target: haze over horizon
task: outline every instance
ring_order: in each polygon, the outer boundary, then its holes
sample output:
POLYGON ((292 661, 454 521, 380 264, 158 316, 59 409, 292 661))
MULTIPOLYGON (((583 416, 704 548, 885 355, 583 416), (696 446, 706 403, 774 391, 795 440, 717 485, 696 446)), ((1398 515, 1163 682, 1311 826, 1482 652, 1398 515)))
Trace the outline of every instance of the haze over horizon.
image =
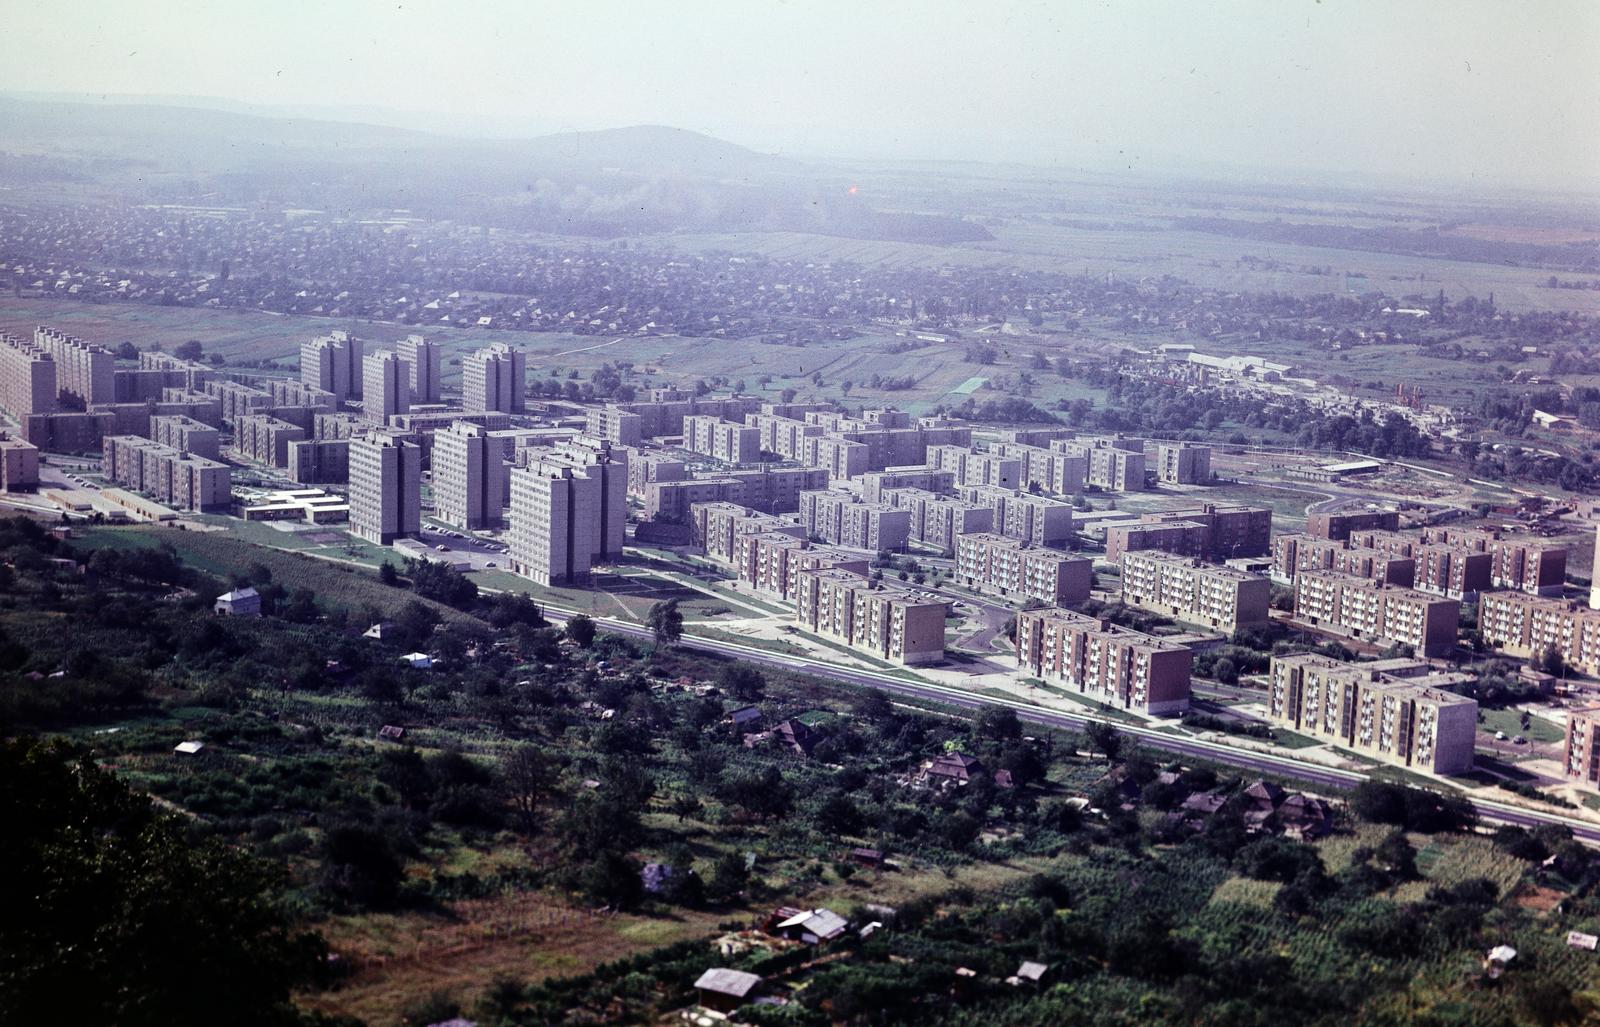
POLYGON ((1518 8, 1500 4, 1242 3, 1203 9, 1167 2, 1123 4, 879 4, 862 10, 843 3, 730 5, 699 0, 659 11, 612 3, 530 8, 502 1, 477 5, 469 17, 436 2, 253 5, 229 1, 177 11, 171 4, 87 2, 77 6, 69 30, 52 4, 16 4, 0 44, 0 89, 19 92, 215 97, 268 107, 420 112, 423 127, 502 136, 656 123, 695 130, 759 150, 796 156, 952 160, 1171 171, 1192 167, 1282 171, 1336 181, 1344 176, 1586 191, 1599 181, 1600 139, 1592 130, 1600 89, 1591 61, 1600 41, 1600 5, 1557 1, 1518 8))

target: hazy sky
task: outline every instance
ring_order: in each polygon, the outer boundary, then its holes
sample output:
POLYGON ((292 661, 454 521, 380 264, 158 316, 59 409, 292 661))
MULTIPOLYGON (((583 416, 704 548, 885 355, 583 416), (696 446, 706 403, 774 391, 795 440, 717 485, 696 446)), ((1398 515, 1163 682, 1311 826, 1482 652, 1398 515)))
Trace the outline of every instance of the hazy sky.
POLYGON ((1600 187, 1600 1, 1558 0, 1317 0, 1027 3, 987 0, 765 2, 761 0, 641 0, 637 2, 266 0, 158 3, 135 0, 6 0, 0 19, 0 90, 204 95, 264 104, 360 105, 452 114, 466 127, 492 123, 531 132, 656 122, 701 130, 763 150, 808 155, 921 157, 1172 168, 1189 162, 1341 171, 1494 183, 1600 187))

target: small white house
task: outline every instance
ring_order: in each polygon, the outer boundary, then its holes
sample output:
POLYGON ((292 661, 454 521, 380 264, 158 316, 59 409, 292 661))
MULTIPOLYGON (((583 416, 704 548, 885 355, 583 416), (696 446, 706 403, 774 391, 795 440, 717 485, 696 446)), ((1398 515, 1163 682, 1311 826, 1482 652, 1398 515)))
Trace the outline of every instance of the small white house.
POLYGON ((194 740, 189 740, 178 743, 173 750, 175 754, 192 756, 200 753, 205 746, 202 742, 194 740))
POLYGON ((262 607, 261 598, 255 589, 250 586, 225 593, 217 597, 214 606, 214 612, 221 615, 253 617, 262 616, 262 607))
POLYGON ((414 669, 425 670, 431 669, 433 665, 433 659, 428 653, 414 652, 400 657, 400 661, 414 669))

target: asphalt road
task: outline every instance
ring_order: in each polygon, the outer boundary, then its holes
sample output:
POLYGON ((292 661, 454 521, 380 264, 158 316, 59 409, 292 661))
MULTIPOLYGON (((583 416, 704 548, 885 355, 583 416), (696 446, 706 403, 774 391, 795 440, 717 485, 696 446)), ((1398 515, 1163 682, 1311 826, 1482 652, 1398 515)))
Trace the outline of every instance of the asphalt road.
MULTIPOLYGON (((1013 708, 1020 720, 1062 729, 1081 730, 1097 717, 1048 710, 1024 702, 979 696, 943 686, 913 682, 875 671, 847 667, 807 658, 771 652, 735 643, 684 634, 678 643, 685 648, 726 656, 774 668, 807 673, 837 681, 965 709, 999 706, 1013 708)), ((1208 760, 1245 770, 1279 775, 1324 789, 1349 790, 1368 778, 1365 774, 1317 765, 1289 757, 1251 751, 1197 739, 1174 736, 1151 728, 1106 721, 1144 746, 1177 755, 1208 760)), ((1554 813, 1537 812, 1464 793, 1484 822, 1533 827, 1552 823, 1570 828, 1577 839, 1600 846, 1600 826, 1554 813)), ((594 618, 607 631, 648 640, 653 637, 649 628, 606 618, 594 618)), ((546 606, 545 612, 552 621, 563 621, 570 612, 546 606)))

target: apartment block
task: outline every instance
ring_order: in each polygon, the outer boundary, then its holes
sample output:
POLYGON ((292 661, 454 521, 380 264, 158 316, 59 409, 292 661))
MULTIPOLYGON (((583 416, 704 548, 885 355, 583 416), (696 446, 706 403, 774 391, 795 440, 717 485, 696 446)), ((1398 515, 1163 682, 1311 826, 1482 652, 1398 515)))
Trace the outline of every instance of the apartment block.
POLYGON ((1108 491, 1145 491, 1146 464, 1142 440, 1118 438, 1113 439, 1073 440, 1058 440, 1051 443, 1051 448, 1063 453, 1087 457, 1086 484, 1108 491))
POLYGON ((937 662, 943 658, 948 602, 933 594, 886 586, 839 567, 800 571, 794 588, 797 623, 809 630, 895 664, 916 665, 937 662))
POLYGON ((144 350, 139 353, 138 364, 139 370, 158 370, 167 375, 167 387, 199 392, 203 387, 204 382, 215 376, 215 369, 209 365, 181 358, 156 350, 144 350))
POLYGON ((466 530, 483 530, 499 528, 503 523, 502 500, 507 490, 507 467, 501 456, 500 447, 489 438, 488 431, 480 425, 458 421, 434 434, 431 467, 435 514, 440 520, 466 530))
POLYGON ((1071 505, 1051 497, 990 486, 964 486, 957 492, 966 502, 985 506, 992 510, 992 530, 999 534, 1043 547, 1065 547, 1073 538, 1073 510, 1071 505))
POLYGON ((1533 539, 1502 538, 1495 531, 1447 526, 1424 527, 1422 535, 1427 542, 1459 546, 1470 551, 1488 554, 1491 560, 1489 588, 1523 591, 1535 595, 1559 597, 1563 594, 1568 553, 1565 546, 1533 539))
POLYGON ((737 504, 721 502, 695 504, 691 509, 692 540, 712 560, 732 566, 738 557, 738 540, 743 535, 759 533, 786 536, 803 540, 805 536, 805 528, 793 521, 752 510, 737 504))
POLYGON ((332 394, 339 403, 361 398, 363 385, 363 342, 346 331, 336 330, 328 334, 303 343, 300 350, 301 381, 306 385, 332 394))
MULTIPOLYGON (((787 460, 803 461, 806 455, 806 439, 821 437, 826 431, 821 425, 804 422, 804 411, 797 416, 777 412, 775 405, 768 404, 759 412, 746 415, 745 423, 757 430, 761 450, 787 460)), ((797 404, 791 406, 805 406, 797 404)))
POLYGON ((959 536, 956 540, 954 579, 959 583, 978 592, 1014 599, 1035 599, 1054 606, 1089 599, 1092 581, 1092 560, 1032 546, 1020 541, 991 533, 974 533, 959 536))
POLYGON ((509 563, 513 572, 545 585, 582 580, 589 575, 594 564, 613 561, 621 556, 625 537, 627 468, 624 456, 602 443, 593 448, 570 445, 548 453, 530 453, 526 466, 514 468, 510 474, 509 563))
POLYGON ((801 492, 799 500, 800 521, 807 534, 829 543, 876 551, 900 551, 905 549, 909 540, 911 512, 880 504, 866 503, 849 494, 825 490, 801 492))
POLYGON ((1399 526, 1399 512, 1395 510, 1380 510, 1376 511, 1324 512, 1308 514, 1306 533, 1319 537, 1336 540, 1348 539, 1352 532, 1373 530, 1386 531, 1396 531, 1399 526))
POLYGON ((526 411, 526 353, 502 343, 495 343, 469 354, 463 361, 463 408, 467 411, 498 411, 520 415, 526 411))
POLYGON ((1348 663, 1317 654, 1299 654, 1272 657, 1268 715, 1273 724, 1350 748, 1363 756, 1439 775, 1459 775, 1472 772, 1478 708, 1476 701, 1428 684, 1429 678, 1398 676, 1379 671, 1374 664, 1348 663))
POLYGON ((308 385, 296 379, 270 379, 263 383, 262 390, 266 392, 273 408, 293 407, 320 412, 333 412, 337 407, 337 400, 333 393, 308 385))
MULTIPOLYGON (((646 494, 648 485, 655 482, 675 482, 687 480, 688 472, 686 462, 660 453, 631 448, 629 455, 629 473, 628 494, 643 498, 646 494)), ((601 439, 605 436, 594 436, 601 439)))
POLYGON ((591 407, 586 410, 586 434, 609 442, 618 446, 639 447, 644 437, 642 432, 643 418, 639 415, 612 405, 601 407, 591 407))
POLYGON ((1486 592, 1480 597, 1478 612, 1480 634, 1486 644, 1501 649, 1506 655, 1525 658, 1539 657, 1552 649, 1561 656, 1566 666, 1582 674, 1600 675, 1600 612, 1569 601, 1517 592, 1486 592))
POLYGON ((49 350, 31 341, 0 332, 0 407, 19 421, 31 414, 49 414, 59 410, 56 363, 49 350))
POLYGON ((349 441, 349 469, 350 531, 359 537, 380 545, 390 545, 395 539, 416 536, 421 528, 421 447, 390 432, 373 431, 349 441))
POLYGON ((1275 535, 1272 540, 1272 565, 1270 575, 1272 580, 1291 585, 1296 574, 1303 570, 1327 570, 1410 588, 1415 576, 1415 558, 1393 556, 1371 549, 1352 547, 1347 539, 1337 541, 1302 533, 1275 535))
POLYGON ((325 484, 346 484, 349 480, 349 453, 350 443, 348 439, 306 439, 289 443, 287 473, 292 480, 302 485, 325 484))
POLYGON ((273 405, 271 397, 266 391, 237 382, 222 380, 211 380, 204 383, 204 393, 218 401, 221 415, 224 422, 230 423, 242 417, 266 413, 273 405))
POLYGON ((699 415, 712 416, 739 423, 745 423, 747 416, 760 408, 760 401, 752 397, 735 396, 715 397, 696 397, 671 389, 651 390, 650 399, 618 404, 621 410, 639 415, 641 419, 640 428, 643 439, 683 434, 683 419, 687 416, 699 415))
POLYGON ((1446 656, 1455 649, 1461 602, 1333 572, 1303 571, 1295 578, 1295 619, 1337 633, 1382 645, 1401 643, 1411 646, 1417 654, 1429 658, 1446 656))
POLYGON ((7 492, 30 492, 35 490, 39 483, 39 451, 37 447, 4 431, 0 431, 0 490, 7 492))
POLYGON ((380 425, 387 425, 391 417, 409 412, 411 368, 396 352, 380 351, 366 354, 363 360, 363 414, 368 420, 380 425))
POLYGON ((829 546, 817 546, 791 533, 788 525, 772 529, 743 532, 734 536, 734 569, 739 582, 787 601, 794 600, 801 572, 828 569, 841 569, 865 578, 871 573, 871 558, 864 552, 829 546))
POLYGON ((1016 458, 1022 463, 1019 487, 1028 490, 1035 489, 1053 495, 1076 495, 1082 492, 1087 482, 1089 459, 1082 451, 1072 452, 1013 441, 993 444, 990 451, 1003 457, 1016 458))
POLYGON ((1590 787, 1600 787, 1600 706, 1588 706, 1569 711, 1567 718, 1564 769, 1568 779, 1590 787))
POLYGON ((950 493, 955 487, 955 472, 947 470, 940 470, 923 466, 889 467, 880 471, 868 472, 859 476, 858 480, 863 498, 869 502, 886 502, 882 494, 888 490, 903 489, 917 489, 941 495, 950 493))
POLYGON ((291 443, 303 440, 308 436, 303 428, 265 414, 238 417, 234 423, 233 451, 241 458, 281 468, 288 467, 288 450, 291 443))
POLYGON ((407 365, 410 402, 419 405, 438 404, 441 399, 441 347, 419 335, 410 335, 396 345, 398 356, 407 365))
POLYGON ((934 469, 953 472, 957 486, 982 485, 1016 489, 1023 473, 1020 459, 991 452, 974 452, 968 446, 954 445, 940 445, 927 448, 927 466, 934 469))
POLYGON ((1266 508, 1205 504, 1199 507, 1143 515, 1138 521, 1109 525, 1106 530, 1106 559, 1118 563, 1123 552, 1155 549, 1219 562, 1244 556, 1263 556, 1270 553, 1271 510, 1266 508))
POLYGON ((1203 484, 1211 481, 1211 447, 1171 443, 1157 443, 1156 448, 1156 478, 1162 483, 1185 484, 1203 484))
POLYGON ((220 433, 216 428, 186 416, 153 416, 150 420, 150 438, 155 442, 211 460, 220 460, 220 433))
POLYGON ((986 506, 913 488, 883 490, 880 494, 883 503, 896 509, 906 510, 910 514, 909 537, 949 555, 954 554, 956 538, 965 533, 991 530, 993 526, 993 511, 986 506))
POLYGON ((42 324, 35 329, 34 346, 52 356, 56 374, 55 384, 58 394, 86 405, 115 402, 115 356, 110 350, 42 324))
POLYGON ((214 427, 222 427, 223 423, 220 400, 201 391, 193 391, 186 389, 169 388, 164 389, 155 413, 163 415, 186 415, 214 427))
POLYGON ((147 494, 159 502, 180 509, 198 511, 226 510, 231 504, 231 470, 226 464, 190 454, 136 435, 110 435, 103 440, 102 471, 108 478, 127 488, 147 494))
POLYGON ((684 418, 684 445, 687 450, 727 463, 751 464, 760 462, 761 444, 759 429, 708 415, 692 415, 684 418))
POLYGON ((1124 553, 1121 560, 1123 602, 1186 622, 1230 633, 1239 628, 1266 624, 1269 620, 1270 582, 1265 578, 1228 567, 1203 564, 1193 559, 1155 551, 1124 553))
POLYGON ((817 468, 795 468, 763 467, 758 469, 728 471, 714 477, 652 482, 645 484, 646 513, 650 518, 685 524, 691 504, 699 502, 727 501, 770 513, 798 512, 800 492, 827 488, 829 477, 825 470, 817 468))
POLYGON ((1190 705, 1193 652, 1186 646, 1065 609, 1021 610, 1017 615, 1016 654, 1022 672, 1048 681, 1059 682, 1093 699, 1115 707, 1151 715, 1183 714, 1190 705))
POLYGON ((1413 587, 1419 591, 1470 601, 1490 587, 1494 559, 1489 553, 1472 551, 1460 546, 1445 544, 1424 544, 1416 547, 1413 558, 1415 563, 1413 587))

